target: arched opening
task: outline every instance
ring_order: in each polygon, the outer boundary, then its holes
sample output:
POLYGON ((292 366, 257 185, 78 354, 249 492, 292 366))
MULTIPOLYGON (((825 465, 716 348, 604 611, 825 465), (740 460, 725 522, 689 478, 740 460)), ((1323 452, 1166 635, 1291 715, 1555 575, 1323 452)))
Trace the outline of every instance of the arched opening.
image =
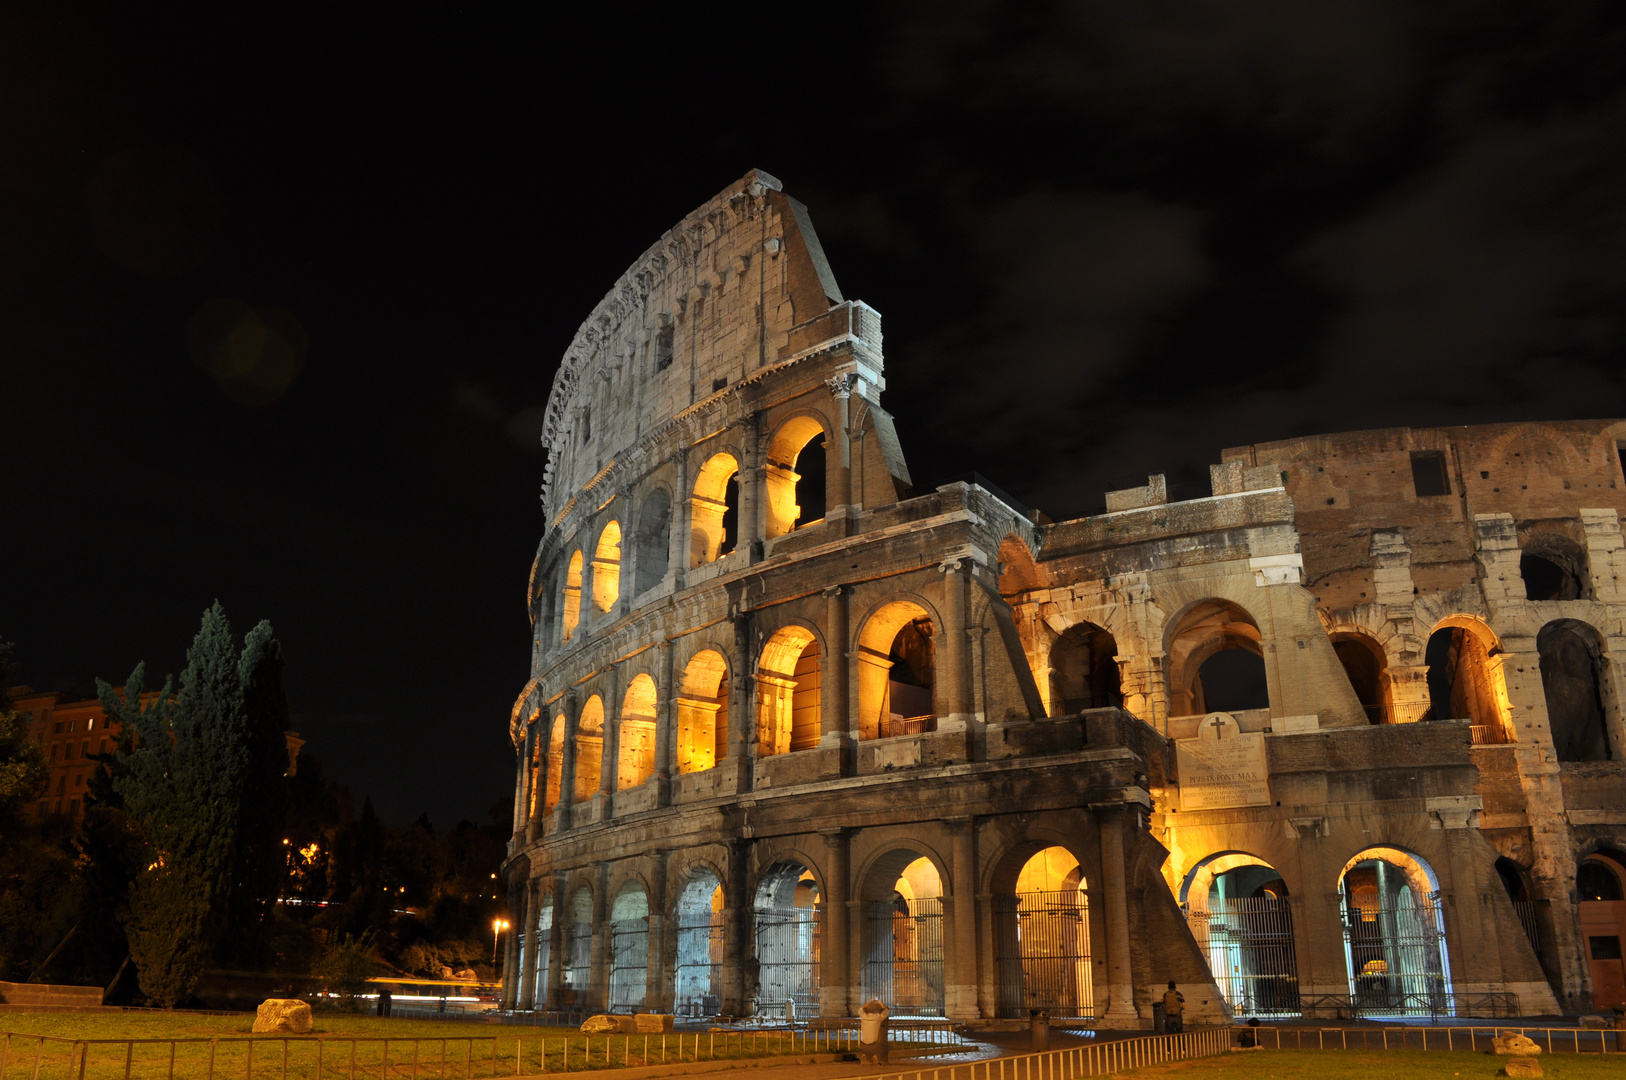
POLYGON ((799 527, 821 520, 825 512, 825 437, 823 425, 814 417, 802 415, 790 419, 778 430, 770 444, 764 469, 764 482, 766 498, 766 529, 768 538, 783 535, 799 527))
POLYGON ((738 478, 739 464, 731 454, 720 453, 711 457, 702 467, 696 480, 691 504, 691 528, 690 567, 695 568, 709 563, 733 551, 737 542, 739 497, 738 478))
POLYGON ((765 756, 810 749, 817 747, 820 737, 820 656, 818 643, 811 632, 798 624, 779 629, 764 646, 756 678, 759 705, 758 724, 758 755, 765 756))
POLYGON ((583 558, 581 550, 572 553, 567 567, 562 607, 562 642, 570 642, 580 621, 581 590, 583 567, 583 558))
POLYGON ((717 877, 711 870, 701 868, 692 872, 679 898, 677 910, 677 953, 675 969, 675 1010, 678 1015, 695 1017, 717 1015, 720 1010, 721 968, 723 954, 724 894, 717 877))
POLYGON ((578 803, 589 802, 599 789, 601 779, 604 714, 602 699, 594 694, 583 706, 577 725, 573 802, 578 803))
POLYGON ((1626 968, 1623 964, 1622 946, 1626 939, 1626 862, 1617 852, 1591 854, 1581 860, 1577 868, 1576 893, 1579 904, 1580 926, 1590 970, 1595 1010, 1611 1009, 1626 1004, 1626 968))
POLYGON ((1607 732, 1607 713, 1602 687, 1606 685, 1602 647, 1593 628, 1575 620, 1557 620, 1542 627, 1536 639, 1551 736, 1559 762, 1604 761, 1612 757, 1607 732))
POLYGON ((561 1005, 585 1003, 591 979, 593 901, 591 893, 586 886, 580 886, 570 897, 565 935, 566 954, 562 968, 561 1005))
POLYGON ((555 717, 551 725, 547 753, 547 775, 544 812, 549 814, 553 812, 560 800, 564 758, 566 721, 561 713, 555 717))
POLYGON ((637 882, 627 882, 613 899, 611 911, 611 959, 609 975, 609 1011, 636 1011, 642 1007, 646 996, 649 949, 649 911, 647 895, 637 882))
POLYGON ((1296 1016, 1301 1012, 1293 931, 1293 910, 1287 887, 1279 872, 1263 860, 1246 853, 1230 852, 1211 855, 1196 866, 1184 881, 1182 902, 1191 932, 1226 1000, 1237 1016, 1296 1016))
POLYGON ((549 972, 551 961, 552 931, 554 920, 554 897, 550 894, 540 901, 534 935, 537 952, 533 1001, 535 1008, 543 1008, 547 1001, 549 972))
POLYGON ((1052 715, 1066 715, 1093 708, 1122 706, 1122 698, 1119 667, 1116 660, 1117 644, 1113 635, 1105 629, 1090 623, 1081 623, 1068 628, 1053 644, 1050 651, 1050 709, 1052 715))
POLYGON ((1340 875, 1345 949, 1351 995, 1355 1008, 1367 1015, 1434 1017, 1455 1015, 1442 906, 1437 879, 1426 863, 1406 851, 1383 847, 1366 849, 1348 862, 1340 875))
POLYGON ((1377 642, 1363 634, 1353 633, 1343 633, 1332 636, 1334 650, 1370 724, 1392 723, 1386 674, 1387 657, 1383 649, 1377 642))
POLYGON ((1493 668, 1491 657, 1500 650, 1489 628, 1474 620, 1465 619, 1442 626, 1431 635, 1425 648, 1430 707, 1425 720, 1467 719, 1471 722, 1473 742, 1498 744, 1507 741, 1502 702, 1505 698, 1500 675, 1493 668))
POLYGON ((819 937, 821 902, 820 890, 811 870, 795 860, 772 864, 759 883, 753 906, 755 955, 759 973, 757 1001, 768 1010, 787 1002, 794 1002, 799 1015, 815 1015, 819 1005, 819 937))
POLYGON ((1054 1018, 1089 1018, 1094 1016, 1093 970, 1091 964, 1087 884, 1078 861, 1065 847, 1051 846, 1032 855, 1018 872, 1013 893, 994 896, 995 962, 999 978, 997 1013, 1003 1017, 1027 1017, 1033 1009, 1044 1009, 1054 1018))
POLYGON ((1269 708, 1268 686, 1257 624, 1240 606, 1225 600, 1211 599, 1195 603, 1179 619, 1166 648, 1170 683, 1170 712, 1172 716, 1203 715, 1214 711, 1235 712, 1269 708))
POLYGON ((635 538, 634 595, 641 595, 661 584, 669 570, 671 517, 671 497, 665 489, 657 488, 644 497, 635 538))
POLYGON ((1584 548, 1569 538, 1555 533, 1537 532, 1526 537, 1521 551, 1520 572, 1525 587, 1526 599, 1532 601, 1565 601, 1590 598, 1588 557, 1584 548))
POLYGON ((1536 907, 1529 890, 1523 868, 1505 856, 1497 859, 1495 865, 1496 870, 1533 951, 1539 959, 1542 953, 1539 924, 1536 907))
POLYGON ((710 769, 727 756, 728 704, 727 667, 723 655, 710 649, 697 653, 687 664, 679 684, 677 715, 676 767, 680 774, 710 769))
POLYGON ((942 1016, 944 1007, 944 953, 941 875, 932 860, 913 850, 896 850, 882 857, 867 873, 861 894, 863 918, 862 937, 863 946, 862 995, 865 1001, 877 996, 898 1016, 942 1016))
POLYGON ((619 522, 612 520, 602 530, 594 553, 592 587, 594 606, 602 613, 610 612, 619 596, 620 588, 621 528, 619 522))
POLYGON ((858 665, 860 738, 869 739, 934 731, 937 723, 933 695, 934 671, 934 625, 927 611, 911 601, 892 601, 870 616, 859 638, 857 653, 858 665))
POLYGON ((619 737, 619 759, 617 765, 617 790, 624 790, 642 785, 654 772, 656 747, 657 713, 656 686, 650 675, 641 673, 632 679, 623 700, 619 737))

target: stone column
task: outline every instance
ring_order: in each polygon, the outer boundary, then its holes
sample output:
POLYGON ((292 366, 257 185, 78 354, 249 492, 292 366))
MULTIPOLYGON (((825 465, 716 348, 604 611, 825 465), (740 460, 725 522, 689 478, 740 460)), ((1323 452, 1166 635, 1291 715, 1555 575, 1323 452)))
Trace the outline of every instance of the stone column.
POLYGON ((943 619, 944 625, 942 662, 936 665, 938 715, 937 726, 939 731, 965 729, 970 714, 969 667, 966 655, 967 594, 966 559, 953 558, 939 564, 938 570, 943 573, 944 591, 943 619))
POLYGON ((751 613, 747 610, 740 610, 732 615, 734 640, 730 664, 731 669, 728 732, 729 757, 735 762, 740 790, 749 790, 753 782, 757 743, 756 681, 751 644, 751 613))
POLYGON ((604 821, 611 817, 619 767, 619 747, 622 705, 620 691, 619 668, 612 662, 607 668, 603 689, 604 718, 599 787, 594 800, 594 821, 604 821))
MULTIPOLYGON (((1483 895, 1490 882, 1481 883, 1477 874, 1469 829, 1478 829, 1477 813, 1470 803, 1478 803, 1478 797, 1449 799, 1456 805, 1427 807, 1441 824, 1449 858, 1450 872, 1449 893, 1442 889, 1441 902, 1447 904, 1447 943, 1454 990, 1459 993, 1477 993, 1502 989, 1502 973, 1498 958, 1500 953, 1494 913, 1483 911, 1483 895)), ((1429 799, 1431 804, 1447 800, 1429 799)))
POLYGON ((563 969, 568 958, 565 955, 568 943, 566 935, 568 900, 566 893, 566 875, 559 873, 554 875, 553 886, 553 915, 550 937, 549 961, 544 999, 548 1008, 556 1010, 561 1006, 560 996, 563 969))
POLYGON ((597 537, 589 534, 582 548, 583 562, 577 625, 574 632, 573 640, 579 640, 588 634, 598 614, 596 605, 593 598, 594 560, 597 537))
POLYGON ((611 902, 608 891, 611 864, 607 861, 598 863, 594 892, 592 935, 589 984, 586 1006, 590 1012, 605 1012, 608 1007, 608 962, 612 941, 612 929, 610 920, 611 902))
POLYGON ((544 835, 545 804, 548 778, 548 736, 550 724, 545 707, 537 720, 532 724, 530 733, 531 763, 527 771, 530 778, 528 798, 529 820, 526 829, 526 839, 529 844, 544 835))
POLYGON ((741 462, 739 506, 737 524, 738 538, 737 549, 747 551, 746 562, 756 562, 760 557, 760 545, 764 535, 765 498, 763 456, 760 445, 760 420, 758 414, 752 413, 744 419, 743 442, 743 454, 746 460, 741 462))
POLYGON ((849 746, 853 740, 849 710, 848 661, 849 637, 847 588, 839 585, 822 590, 826 601, 825 634, 826 652, 821 658, 821 745, 825 747, 849 746))
POLYGON ((520 980, 518 971, 520 950, 518 945, 524 913, 523 885, 516 887, 511 881, 506 915, 509 925, 506 941, 503 947, 502 1004, 505 1009, 513 1009, 517 1000, 520 980))
POLYGON ((945 990, 946 1013, 949 1019, 965 1022, 979 1019, 981 1014, 978 1003, 978 924, 975 894, 977 885, 974 821, 971 817, 953 817, 944 821, 951 831, 952 849, 951 873, 953 894, 951 898, 952 967, 945 990))
POLYGON ((833 520, 837 509, 841 509, 843 518, 849 518, 852 501, 852 452, 849 428, 850 399, 857 375, 849 373, 831 377, 825 382, 834 399, 836 410, 836 430, 827 449, 826 461, 827 477, 826 483, 827 519, 833 520))
POLYGON ((1110 1004, 1102 1019, 1131 1026, 1138 1026, 1139 1016, 1134 1000, 1134 974, 1131 954, 1124 833, 1129 815, 1120 803, 1094 807, 1100 838, 1103 882, 1099 893, 1104 897, 1109 995, 1110 1004))
POLYGON ((517 940, 522 930, 524 943, 516 1007, 522 1010, 531 1010, 535 1008, 535 994, 537 959, 537 924, 539 916, 539 883, 533 880, 526 883, 525 890, 523 922, 514 927, 514 935, 517 940))
POLYGON ((744 971, 752 920, 752 903, 747 891, 747 863, 750 849, 748 841, 734 841, 729 846, 728 864, 726 868, 727 880, 723 883, 725 892, 723 957, 721 966, 720 1011, 726 1015, 743 1015, 747 1004, 744 971))
POLYGON ((510 854, 514 851, 521 840, 524 823, 523 815, 525 802, 526 768, 527 764, 523 742, 522 747, 516 751, 516 769, 514 795, 514 807, 512 817, 512 833, 509 846, 510 854))
POLYGON ((668 955, 667 942, 673 922, 668 915, 672 906, 668 893, 668 851, 657 849, 650 854, 652 865, 650 880, 645 1008, 661 1014, 672 1013, 674 990, 672 976, 665 965, 668 955))
POLYGON ((847 950, 848 941, 849 841, 847 830, 838 827, 820 830, 826 849, 826 895, 822 898, 821 959, 820 1016, 830 1018, 851 1016, 848 998, 850 959, 847 950))
POLYGON ((671 780, 674 770, 677 716, 675 673, 673 667, 673 647, 671 641, 663 639, 657 645, 656 679, 657 683, 657 708, 654 782, 656 786, 658 806, 668 806, 671 799, 671 780))
POLYGON ((673 458, 676 475, 669 541, 669 573, 674 585, 674 591, 682 588, 690 557, 692 495, 688 471, 688 456, 686 451, 679 451, 673 458))
POLYGON ((563 699, 564 714, 565 718, 559 800, 555 812, 555 832, 571 828, 573 818, 572 810, 575 784, 577 739, 580 713, 578 692, 574 689, 567 691, 563 699))

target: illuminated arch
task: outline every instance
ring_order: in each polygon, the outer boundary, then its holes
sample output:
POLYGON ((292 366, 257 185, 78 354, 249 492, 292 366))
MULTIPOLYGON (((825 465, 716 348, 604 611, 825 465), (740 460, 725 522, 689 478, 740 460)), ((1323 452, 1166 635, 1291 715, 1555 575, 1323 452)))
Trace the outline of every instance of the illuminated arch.
POLYGON ((756 680, 758 699, 758 755, 765 756, 809 749, 817 745, 820 737, 821 675, 819 644, 813 632, 804 626, 793 624, 776 631, 762 649, 756 680))
POLYGON ((631 680, 623 700, 621 712, 617 777, 617 790, 623 790, 641 785, 653 774, 655 766, 657 719, 657 690, 654 680, 647 674, 639 674, 631 680))
POLYGON ((622 534, 619 522, 611 519, 600 533, 593 560, 593 604, 600 612, 609 613, 613 608, 620 592, 621 540, 622 534))
POLYGON ((583 553, 578 549, 572 554, 568 564, 563 592, 562 619, 562 642, 570 642, 580 621, 581 591, 583 568, 583 553))
POLYGON ((690 568, 695 568, 707 564, 732 551, 738 535, 738 460, 731 454, 724 452, 711 456, 701 468, 695 482, 691 504, 690 568))
POLYGON ((649 958, 649 906, 647 893, 641 882, 630 880, 620 887, 611 904, 610 921, 609 1008, 613 1011, 635 1012, 643 1006, 647 992, 647 977, 649 958))
POLYGON ((551 813, 559 804, 563 770, 566 722, 564 714, 557 714, 551 724, 547 750, 547 779, 544 812, 551 813))
POLYGON ((1425 860, 1404 849, 1382 845, 1366 848, 1349 859, 1339 873, 1338 886, 1342 895, 1346 958, 1352 999, 1368 1014, 1387 1012, 1397 1015, 1454 1014, 1450 966, 1438 878, 1425 860))
POLYGON ((573 802, 580 803, 589 802, 600 788, 604 726, 604 710, 601 698, 595 694, 583 705, 577 727, 573 802))
POLYGON ((1237 1015, 1298 1015, 1300 1008, 1292 902, 1283 876, 1272 864, 1248 852, 1230 851, 1212 854, 1200 861, 1188 874, 1180 890, 1188 926, 1228 1004, 1237 1015))
POLYGON ((689 660, 680 679, 676 703, 677 714, 676 767, 680 774, 710 769, 727 755, 728 706, 727 665, 722 654, 715 649, 704 649, 689 660))
POLYGON ((810 474, 815 470, 800 460, 805 451, 810 457, 816 449, 819 459, 817 472, 822 480, 826 429, 822 420, 811 414, 799 414, 785 421, 771 439, 764 468, 766 504, 766 537, 771 538, 786 534, 796 528, 822 518, 824 514, 824 492, 811 492, 803 484, 801 500, 810 504, 804 507, 798 500, 798 482, 803 478, 797 469, 804 466, 810 474), (820 445, 812 446, 817 439, 820 445))
MULTIPOLYGON (((1034 1008, 1044 1009, 1054 1017, 1085 1018, 1094 1016, 1094 974, 1091 962, 1087 883, 1078 857, 1066 846, 1053 845, 1032 851, 1033 845, 1022 845, 1032 853, 1015 870, 1014 883, 991 899, 994 928, 994 960, 998 976, 998 1016, 1023 1017, 1034 1008)), ((1005 876, 1009 879, 1014 858, 1007 858, 1005 876)))
POLYGON ((869 616, 859 634, 855 652, 858 665, 858 706, 861 739, 873 739, 892 735, 934 730, 936 710, 933 699, 935 623, 930 613, 920 602, 900 599, 884 603, 869 616))
POLYGON ((1511 722, 1512 711, 1501 661, 1502 650, 1496 634, 1482 619, 1461 614, 1442 617, 1430 634, 1424 649, 1432 720, 1469 719, 1473 728, 1473 739, 1486 743, 1510 742, 1514 735, 1511 722))

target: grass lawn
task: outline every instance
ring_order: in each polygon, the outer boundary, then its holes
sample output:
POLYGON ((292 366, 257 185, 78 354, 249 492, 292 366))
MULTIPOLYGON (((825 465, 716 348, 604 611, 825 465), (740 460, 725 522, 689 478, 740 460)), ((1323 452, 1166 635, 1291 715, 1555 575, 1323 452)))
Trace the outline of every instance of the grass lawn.
MULTIPOLYGON (((1483 1053, 1414 1050, 1366 1051, 1259 1050, 1147 1067, 1133 1071, 1135 1077, 1177 1077, 1181 1080, 1366 1080, 1379 1076, 1384 1080, 1493 1080, 1501 1070, 1503 1059, 1483 1053)), ((1567 1054, 1542 1054, 1538 1058, 1546 1080, 1623 1080, 1626 1076, 1626 1055, 1567 1054)))
POLYGON ((138 1012, 118 1013, 0 1013, 0 1029, 9 1033, 0 1080, 249 1080, 474 1080, 562 1070, 584 1068, 704 1060, 731 1060, 823 1051, 826 1038, 790 1040, 784 1033, 677 1034, 588 1037, 569 1029, 317 1013, 315 1037, 251 1036, 252 1015, 216 1016, 138 1012))

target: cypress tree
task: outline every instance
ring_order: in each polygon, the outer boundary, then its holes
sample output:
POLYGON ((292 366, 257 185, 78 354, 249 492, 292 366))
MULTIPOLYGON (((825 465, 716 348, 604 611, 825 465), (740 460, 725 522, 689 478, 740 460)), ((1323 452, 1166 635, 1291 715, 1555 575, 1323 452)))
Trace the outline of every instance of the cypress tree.
POLYGON ((127 772, 116 779, 116 788, 145 842, 150 860, 131 885, 127 932, 142 991, 152 1003, 171 1009, 190 995, 225 928, 241 797, 249 757, 243 683, 229 625, 218 601, 205 613, 173 701, 168 681, 156 701, 142 704, 144 668, 139 664, 126 685, 122 700, 105 681, 98 684, 103 708, 121 722, 125 736, 116 759, 127 772))

